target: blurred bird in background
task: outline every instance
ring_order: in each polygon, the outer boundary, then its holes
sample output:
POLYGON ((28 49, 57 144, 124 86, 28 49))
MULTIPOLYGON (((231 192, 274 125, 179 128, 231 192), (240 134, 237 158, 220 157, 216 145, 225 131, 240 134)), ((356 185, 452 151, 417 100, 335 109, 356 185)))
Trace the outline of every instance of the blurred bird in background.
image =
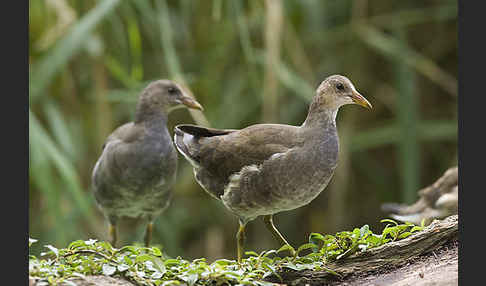
POLYGON ((420 224, 423 219, 426 225, 431 223, 435 219, 441 219, 454 214, 458 214, 458 166, 449 169, 434 183, 431 185, 418 191, 420 197, 418 201, 411 205, 398 204, 394 203, 386 203, 382 204, 381 208, 383 212, 389 213, 392 218, 404 222, 411 222, 415 224, 420 224))
POLYGON ((145 245, 149 247, 153 229, 153 220, 167 208, 170 202, 172 188, 175 182, 177 169, 177 153, 166 125, 169 112, 178 107, 183 106, 202 110, 202 106, 185 92, 177 83, 167 80, 158 80, 150 84, 141 92, 136 109, 134 122, 124 124, 111 133, 103 146, 103 151, 95 165, 92 175, 92 183, 95 200, 109 222, 109 231, 112 243, 115 247, 117 240, 116 224, 120 217, 142 218, 149 221, 145 233, 145 245))

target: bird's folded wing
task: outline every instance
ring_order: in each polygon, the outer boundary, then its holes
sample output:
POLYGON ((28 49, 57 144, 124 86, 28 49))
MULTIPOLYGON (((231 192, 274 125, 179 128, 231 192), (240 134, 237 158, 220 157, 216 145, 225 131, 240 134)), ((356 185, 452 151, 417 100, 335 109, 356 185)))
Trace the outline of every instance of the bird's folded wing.
POLYGON ((184 130, 190 133, 193 137, 189 140, 182 142, 175 140, 185 145, 185 149, 191 154, 187 154, 201 166, 214 175, 227 178, 232 174, 239 171, 246 166, 261 164, 275 154, 284 153, 296 146, 303 144, 303 140, 299 135, 297 127, 287 125, 269 124, 257 124, 241 130, 223 130, 203 128, 199 130, 194 126, 184 130))
POLYGON ((129 143, 141 138, 143 136, 144 130, 142 126, 138 126, 136 125, 132 122, 123 125, 114 130, 108 137, 103 146, 102 149, 104 149, 109 142, 114 141, 120 141, 125 143, 129 143))
POLYGON ((98 172, 106 173, 105 172, 111 173, 115 172, 120 173, 122 168, 126 168, 127 163, 132 155, 133 151, 129 147, 130 143, 140 140, 144 133, 143 127, 137 126, 132 123, 126 123, 116 129, 109 135, 102 148, 102 153, 93 170, 93 177, 98 172), (105 168, 111 169, 109 171, 105 168))

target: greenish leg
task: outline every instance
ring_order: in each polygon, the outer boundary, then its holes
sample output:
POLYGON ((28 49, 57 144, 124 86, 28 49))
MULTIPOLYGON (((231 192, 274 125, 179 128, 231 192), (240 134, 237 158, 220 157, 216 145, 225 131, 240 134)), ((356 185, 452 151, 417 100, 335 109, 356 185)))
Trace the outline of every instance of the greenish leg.
POLYGON ((244 249, 245 235, 245 230, 246 222, 243 222, 240 218, 239 223, 239 228, 236 236, 237 240, 237 247, 238 263, 241 263, 242 256, 243 256, 244 249))
POLYGON ((273 215, 265 215, 263 218, 263 220, 267 228, 273 235, 276 240, 281 244, 286 245, 288 245, 292 248, 289 250, 292 256, 295 256, 295 251, 293 247, 292 247, 278 230, 275 226, 273 222, 273 215))
POLYGON ((110 223, 109 226, 109 228, 110 242, 113 247, 116 247, 117 239, 117 233, 116 224, 112 223, 110 223))
POLYGON ((153 229, 153 222, 151 221, 150 220, 147 226, 144 239, 146 248, 147 247, 149 247, 151 240, 153 229))

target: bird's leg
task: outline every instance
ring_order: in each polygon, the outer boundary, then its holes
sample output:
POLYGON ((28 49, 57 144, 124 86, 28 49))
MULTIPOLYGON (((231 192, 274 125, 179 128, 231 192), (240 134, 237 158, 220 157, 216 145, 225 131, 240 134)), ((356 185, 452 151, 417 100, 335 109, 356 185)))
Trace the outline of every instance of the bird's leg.
POLYGON ((289 250, 291 255, 295 257, 295 251, 293 247, 292 247, 278 230, 275 226, 273 222, 273 215, 266 215, 262 218, 267 228, 273 235, 276 240, 281 244, 290 246, 289 250))
POLYGON ((109 228, 110 242, 113 247, 116 247, 117 239, 117 233, 116 224, 111 222, 110 221, 109 228))
POLYGON ((236 236, 237 240, 237 247, 238 263, 241 263, 241 260, 243 255, 245 238, 245 230, 246 222, 242 221, 244 220, 239 219, 239 228, 236 236))
POLYGON ((149 220, 149 222, 146 228, 145 237, 144 235, 145 246, 148 247, 149 247, 151 240, 153 229, 153 221, 151 220, 149 220))

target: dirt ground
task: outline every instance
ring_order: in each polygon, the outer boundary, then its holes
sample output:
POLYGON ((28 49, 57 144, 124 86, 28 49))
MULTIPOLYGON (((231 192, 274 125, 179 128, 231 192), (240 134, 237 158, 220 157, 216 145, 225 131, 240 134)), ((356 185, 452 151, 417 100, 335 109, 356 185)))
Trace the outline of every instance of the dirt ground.
POLYGON ((458 285, 458 241, 456 240, 448 243, 439 249, 428 254, 406 261, 401 267, 385 268, 376 272, 364 274, 357 276, 348 276, 345 280, 333 282, 327 285, 338 285, 353 286, 357 285, 370 286, 401 286, 412 285, 417 286, 448 285, 458 285))

